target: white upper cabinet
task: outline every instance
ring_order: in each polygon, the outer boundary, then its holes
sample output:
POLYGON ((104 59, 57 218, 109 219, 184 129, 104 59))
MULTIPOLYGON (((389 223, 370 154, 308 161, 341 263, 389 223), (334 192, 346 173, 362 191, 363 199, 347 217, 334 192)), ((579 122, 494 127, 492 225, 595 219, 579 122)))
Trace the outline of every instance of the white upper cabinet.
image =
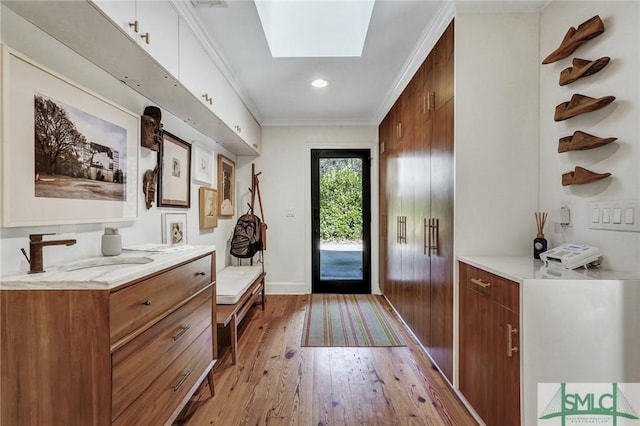
POLYGON ((95 4, 130 37, 145 50, 174 77, 178 77, 179 16, 171 3, 164 1, 128 1, 94 0, 95 4))
POLYGON ((179 77, 180 82, 235 133, 257 152, 260 148, 261 129, 238 95, 223 74, 210 57, 200 41, 185 21, 181 19, 179 27, 180 40, 179 53, 179 77))

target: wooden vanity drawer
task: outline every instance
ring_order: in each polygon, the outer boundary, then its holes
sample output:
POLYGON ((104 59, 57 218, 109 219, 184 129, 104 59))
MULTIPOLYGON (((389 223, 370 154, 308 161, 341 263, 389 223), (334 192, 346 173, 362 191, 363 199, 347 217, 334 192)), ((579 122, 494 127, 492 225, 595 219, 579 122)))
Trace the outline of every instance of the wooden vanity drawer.
MULTIPOLYGON (((112 419, 116 419, 154 380, 162 374, 164 370, 212 324, 212 313, 213 287, 211 285, 188 303, 112 354, 112 419)), ((209 356, 212 360, 212 350, 209 356)))
POLYGON ((111 345, 112 345, 132 332, 149 323, 160 316, 165 315, 177 305, 187 298, 212 282, 212 256, 208 255, 173 269, 139 282, 128 287, 116 291, 110 295, 110 313, 111 345))
POLYGON ((212 329, 208 328, 172 363, 160 377, 154 381, 136 401, 132 404, 114 421, 113 425, 129 426, 134 425, 160 425, 165 423, 182 400, 206 371, 212 366, 212 329))
POLYGON ((464 263, 460 263, 460 283, 466 285, 511 310, 518 311, 519 301, 519 288, 517 283, 486 271, 464 263))

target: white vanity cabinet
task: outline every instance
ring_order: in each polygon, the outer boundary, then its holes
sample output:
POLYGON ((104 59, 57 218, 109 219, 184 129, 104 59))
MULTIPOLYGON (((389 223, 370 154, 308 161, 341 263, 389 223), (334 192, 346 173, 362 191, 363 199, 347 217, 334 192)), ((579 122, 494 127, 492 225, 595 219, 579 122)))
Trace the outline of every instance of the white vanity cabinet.
POLYGON ((129 1, 95 0, 94 4, 98 7, 142 48, 148 52, 152 57, 172 75, 177 77, 179 72, 178 57, 179 17, 171 3, 164 1, 129 1))

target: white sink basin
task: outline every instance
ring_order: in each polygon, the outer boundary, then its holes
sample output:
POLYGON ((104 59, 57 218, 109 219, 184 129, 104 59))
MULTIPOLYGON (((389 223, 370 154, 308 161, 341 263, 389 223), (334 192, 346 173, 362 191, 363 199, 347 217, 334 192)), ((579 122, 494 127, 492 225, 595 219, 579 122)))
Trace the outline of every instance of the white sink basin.
POLYGON ((114 265, 139 264, 146 264, 151 262, 155 259, 148 257, 118 256, 106 257, 95 258, 73 262, 63 266, 58 269, 60 271, 76 271, 74 270, 114 265))

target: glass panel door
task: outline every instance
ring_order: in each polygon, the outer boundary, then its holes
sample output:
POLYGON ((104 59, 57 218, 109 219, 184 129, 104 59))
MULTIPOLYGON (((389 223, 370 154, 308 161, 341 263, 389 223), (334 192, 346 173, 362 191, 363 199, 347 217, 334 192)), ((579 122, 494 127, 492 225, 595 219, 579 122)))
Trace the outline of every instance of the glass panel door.
POLYGON ((312 150, 312 268, 313 272, 312 289, 314 293, 370 293, 370 150, 312 150))

